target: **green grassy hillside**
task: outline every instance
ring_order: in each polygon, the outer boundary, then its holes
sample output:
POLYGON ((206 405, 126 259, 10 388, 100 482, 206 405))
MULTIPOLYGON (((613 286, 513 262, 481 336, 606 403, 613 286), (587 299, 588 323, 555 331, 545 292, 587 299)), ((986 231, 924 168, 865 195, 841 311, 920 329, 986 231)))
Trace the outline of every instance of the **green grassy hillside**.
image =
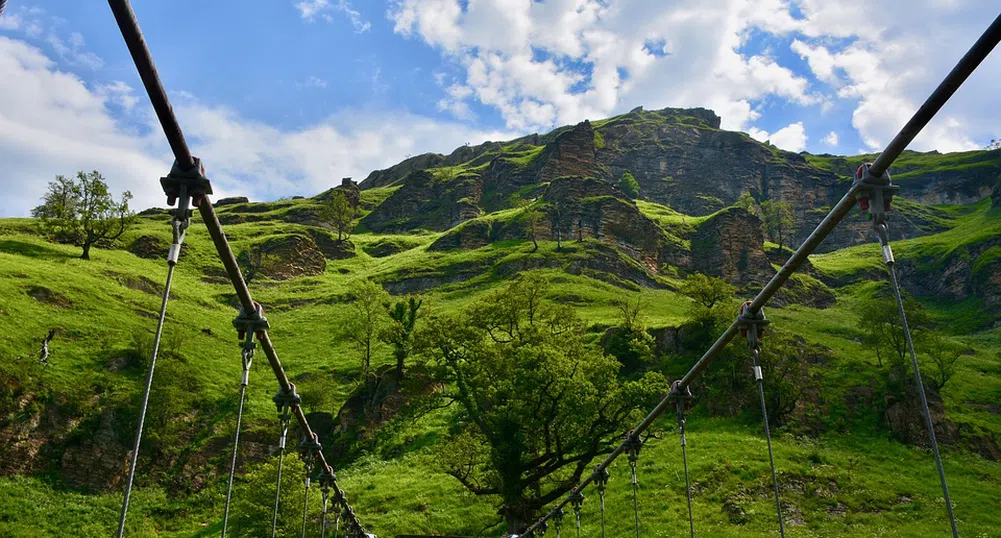
MULTIPOLYGON (((166 268, 162 260, 140 258, 124 249, 142 235, 170 239, 166 215, 149 215, 114 248, 95 249, 90 262, 76 259, 77 248, 47 242, 27 219, 0 219, 0 372, 4 376, 2 432, 18 443, 0 481, 0 536, 107 536, 116 525, 120 494, 72 484, 69 450, 107 433, 123 446, 129 445, 146 362, 140 351, 152 330, 166 268), (40 338, 56 328, 48 367, 32 362, 40 338)), ((851 404, 861 389, 881 383, 873 351, 858 343, 858 303, 874 293, 883 274, 878 250, 868 244, 812 257, 815 277, 835 289, 836 305, 822 310, 797 304, 767 310, 774 329, 824 351, 807 367, 818 389, 806 419, 778 429, 775 449, 791 536, 926 536, 946 533, 943 504, 931 456, 925 450, 890 440, 875 408, 851 404)), ((454 312, 526 269, 543 268, 554 280, 548 299, 574 306, 589 323, 595 340, 620 320, 615 301, 640 297, 646 301, 645 324, 654 329, 685 324, 690 300, 675 291, 680 282, 673 275, 660 276, 663 289, 648 289, 601 273, 574 270, 607 248, 595 241, 569 242, 561 251, 548 239, 533 253, 531 240, 501 240, 474 250, 431 251, 426 248, 442 234, 379 235, 361 230, 352 236, 354 257, 328 261, 322 274, 287 280, 254 279, 249 288, 266 309, 280 358, 310 411, 335 415, 359 381, 360 356, 338 332, 349 313, 348 293, 362 279, 374 279, 390 289, 420 289, 434 309, 454 312), (388 243, 398 253, 375 256, 388 243)), ((130 536, 207 536, 219 533, 227 446, 233 425, 240 370, 231 287, 219 280, 219 265, 205 230, 195 221, 177 272, 167 319, 166 351, 158 367, 146 453, 161 460, 144 459, 130 536)), ((363 522, 378 535, 433 533, 464 535, 502 532, 492 499, 473 497, 435 463, 450 410, 443 410, 413 422, 388 424, 359 457, 336 471, 363 522)), ((917 293, 941 333, 964 352, 942 394, 947 419, 960 432, 943 453, 963 536, 995 536, 1001 527, 1001 464, 976 454, 976 441, 1001 438, 1001 360, 996 316, 974 296, 957 302, 917 293)), ((698 534, 717 536, 774 536, 766 454, 758 423, 746 417, 714 418, 698 405, 689 420, 689 448, 698 534)), ((934 208, 947 231, 895 244, 908 288, 923 289, 916 281, 940 272, 965 251, 974 275, 988 270, 997 253, 999 213, 986 201, 974 206, 934 208)), ((680 454, 669 420, 664 422, 661 438, 650 441, 639 463, 642 534, 683 533, 686 516, 680 454)), ((269 499, 273 468, 265 447, 277 436, 272 397, 277 385, 261 359, 253 367, 245 414, 246 438, 254 448, 238 484, 237 518, 255 515, 254 499, 269 499)), ((235 220, 233 208, 219 209, 236 252, 270 238, 309 233, 312 228, 289 217, 316 204, 311 198, 262 205, 235 220)), ((610 535, 632 533, 628 470, 624 461, 615 464, 607 501, 610 535)), ((690 217, 653 202, 639 202, 639 209, 687 249, 683 236, 708 217, 690 217)), ((660 367, 675 375, 693 363, 696 353, 664 354, 660 367)), ((588 492, 582 534, 599 533, 595 493, 588 492)), ((363 190, 362 208, 369 211, 399 187, 363 190)), ((388 347, 375 352, 376 367, 392 362, 388 347)), ((510 211, 483 218, 513 218, 510 211)))

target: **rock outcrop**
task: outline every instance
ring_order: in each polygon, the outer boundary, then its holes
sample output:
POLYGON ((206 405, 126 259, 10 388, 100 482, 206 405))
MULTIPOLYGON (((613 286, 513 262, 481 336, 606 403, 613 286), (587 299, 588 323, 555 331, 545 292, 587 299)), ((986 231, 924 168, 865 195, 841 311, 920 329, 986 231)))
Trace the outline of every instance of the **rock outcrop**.
POLYGON ((323 274, 326 267, 325 257, 312 238, 302 235, 290 235, 282 237, 271 239, 256 247, 262 254, 260 271, 263 275, 276 280, 285 280, 305 276, 313 276, 323 274))
POLYGON ((398 233, 418 229, 441 231, 446 230, 481 214, 479 203, 482 196, 483 186, 479 178, 466 176, 450 179, 439 179, 429 171, 417 171, 408 175, 401 188, 397 190, 384 202, 365 217, 361 223, 373 231, 388 233, 398 233))
POLYGON ((775 274, 763 249, 763 237, 760 218, 742 209, 734 208, 718 213, 703 223, 691 237, 692 264, 691 269, 710 275, 724 278, 729 281, 744 285, 754 284, 759 285, 763 284, 775 274))
POLYGON ((213 205, 215 207, 222 207, 230 205, 249 203, 249 198, 245 197, 230 197, 217 200, 213 205))

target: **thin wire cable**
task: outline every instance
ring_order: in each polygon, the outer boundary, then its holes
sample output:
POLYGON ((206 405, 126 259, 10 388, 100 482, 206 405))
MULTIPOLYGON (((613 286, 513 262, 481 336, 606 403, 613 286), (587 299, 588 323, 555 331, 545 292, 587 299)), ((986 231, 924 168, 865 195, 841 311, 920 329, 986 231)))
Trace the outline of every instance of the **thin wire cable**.
POLYGON ((774 490, 776 507, 780 530, 780 536, 784 537, 784 524, 782 514, 779 489, 775 467, 767 411, 766 402, 763 387, 763 377, 760 373, 759 356, 760 350, 756 347, 752 347, 753 364, 755 371, 755 376, 759 392, 765 433, 766 437, 772 479, 774 490))
POLYGON ((959 536, 943 465, 925 392, 911 334, 906 317, 902 296, 893 263, 888 263, 887 267, 899 312, 906 342, 914 370, 914 375, 921 401, 926 425, 940 480, 952 532, 954 538, 959 536))
POLYGON ((685 426, 686 422, 684 418, 684 401, 678 403, 679 407, 678 416, 680 443, 682 451, 684 471, 686 487, 686 495, 689 519, 690 527, 690 532, 691 538, 695 537, 694 528, 694 523, 692 507, 692 495, 687 460, 685 426))
POLYGON ((238 452, 243 409, 244 409, 245 397, 246 390, 249 380, 249 371, 253 355, 253 348, 254 344, 253 339, 254 333, 251 331, 247 333, 247 339, 244 343, 244 347, 242 360, 243 364, 243 372, 241 382, 238 412, 233 444, 224 513, 223 527, 221 537, 225 538, 228 525, 228 519, 230 511, 234 477, 236 468, 236 461, 238 452))
POLYGON ((630 462, 632 474, 633 503, 634 507, 635 531, 636 538, 640 538, 639 529, 638 501, 637 499, 638 483, 636 471, 636 462, 634 458, 630 462))
POLYGON ((283 420, 282 423, 282 432, 279 445, 279 460, 277 473, 276 492, 273 512, 273 516, 271 538, 276 538, 276 532, 281 490, 281 483, 283 466, 288 426, 288 422, 283 420))
POLYGON ((607 483, 610 473, 605 469, 598 467, 594 470, 596 475, 595 482, 598 492, 602 534, 602 538, 606 538, 605 517, 605 509, 604 496, 607 483))
POLYGON ((162 334, 175 265, 174 263, 169 263, 168 270, 154 341, 151 359, 146 381, 132 453, 124 498, 120 515, 117 537, 122 538, 124 535, 124 531, 134 478, 149 400, 156 362, 162 334))
POLYGON ((321 538, 325 538, 326 524, 326 519, 328 506, 329 494, 327 491, 323 491, 323 502, 321 516, 321 538))
POLYGON ((306 536, 307 510, 308 512, 308 496, 310 485, 309 466, 307 466, 305 482, 303 509, 302 525, 301 530, 301 538, 305 538, 306 536))
POLYGON ((185 187, 182 187, 174 217, 171 221, 173 240, 167 255, 168 271, 164 288, 154 340, 149 369, 147 376, 130 464, 125 493, 122 506, 117 534, 118 538, 123 537, 138 458, 154 373, 165 320, 166 310, 168 304, 174 271, 179 258, 186 231, 190 224, 189 207, 191 199, 185 187))

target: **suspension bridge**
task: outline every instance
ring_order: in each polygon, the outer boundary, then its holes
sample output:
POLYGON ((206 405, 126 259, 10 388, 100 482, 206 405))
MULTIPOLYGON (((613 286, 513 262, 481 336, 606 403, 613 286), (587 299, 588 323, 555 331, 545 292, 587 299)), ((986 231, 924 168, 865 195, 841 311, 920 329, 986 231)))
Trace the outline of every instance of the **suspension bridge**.
MULTIPOLYGON (((869 215, 897 305, 932 452, 939 476, 947 516, 953 537, 959 536, 955 515, 900 290, 889 235, 888 213, 899 190, 887 172, 891 165, 1001 40, 1001 16, 997 17, 877 158, 858 169, 854 182, 831 211, 756 296, 742 305, 736 318, 684 376, 674 382, 662 400, 638 424, 627 430, 621 442, 558 503, 521 532, 521 536, 543 536, 551 524, 560 538, 566 507, 572 509, 579 537, 585 490, 591 486, 597 491, 602 538, 605 534, 605 490, 610 475, 609 466, 624 454, 630 466, 636 538, 640 537, 637 464, 653 421, 672 410, 675 416, 683 458, 690 536, 695 537, 697 524, 692 513, 692 488, 688 470, 685 414, 692 401, 690 386, 707 369, 726 346, 739 337, 746 341, 752 372, 760 396, 779 534, 785 536, 780 488, 776 474, 759 356, 769 322, 763 308, 856 204, 869 215)), ((209 198, 213 191, 201 160, 191 154, 162 84, 129 0, 108 1, 176 160, 168 174, 159 181, 171 207, 175 207, 170 223, 173 239, 167 258, 167 273, 127 479, 117 533, 118 538, 124 537, 137 460, 140 453, 144 424, 174 273, 194 208, 198 209, 242 307, 233 322, 241 342, 243 370, 222 527, 223 538, 227 535, 245 395, 251 366, 257 349, 262 349, 279 385, 274 399, 279 421, 279 461, 272 522, 272 538, 277 527, 282 484, 281 476, 289 429, 294 420, 303 435, 295 449, 306 465, 303 493, 302 537, 306 537, 308 503, 312 484, 316 484, 322 498, 320 537, 328 536, 328 517, 333 518, 333 537, 375 538, 362 524, 324 456, 321 441, 308 422, 295 387, 288 378, 267 330, 271 329, 260 305, 253 299, 209 198)), ((7 1, 0 0, 0 12, 7 1)))

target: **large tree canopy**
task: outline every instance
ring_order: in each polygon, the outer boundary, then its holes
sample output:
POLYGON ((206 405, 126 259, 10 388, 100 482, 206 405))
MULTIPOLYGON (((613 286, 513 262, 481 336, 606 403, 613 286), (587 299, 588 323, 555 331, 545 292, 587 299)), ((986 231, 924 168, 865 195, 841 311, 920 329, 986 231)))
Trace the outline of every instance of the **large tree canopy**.
POLYGON ((662 375, 649 373, 639 381, 621 382, 618 377, 619 362, 584 341, 584 325, 571 308, 543 300, 548 282, 538 274, 527 273, 502 290, 492 293, 457 316, 433 315, 416 335, 416 350, 439 379, 447 385, 445 397, 459 403, 458 424, 441 457, 447 471, 476 495, 498 495, 509 532, 519 532, 546 505, 568 492, 581 478, 596 456, 609 452, 626 430, 668 387, 662 375))
POLYGON ((130 211, 128 203, 133 196, 126 190, 119 201, 115 201, 102 175, 97 170, 87 173, 77 172, 76 180, 60 175, 49 185, 42 204, 32 209, 32 216, 40 219, 43 227, 58 239, 82 247, 81 259, 89 259, 90 247, 101 241, 111 241, 120 237, 134 223, 134 214, 130 211))

